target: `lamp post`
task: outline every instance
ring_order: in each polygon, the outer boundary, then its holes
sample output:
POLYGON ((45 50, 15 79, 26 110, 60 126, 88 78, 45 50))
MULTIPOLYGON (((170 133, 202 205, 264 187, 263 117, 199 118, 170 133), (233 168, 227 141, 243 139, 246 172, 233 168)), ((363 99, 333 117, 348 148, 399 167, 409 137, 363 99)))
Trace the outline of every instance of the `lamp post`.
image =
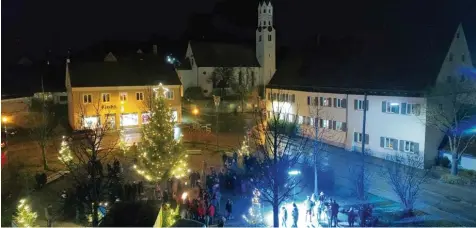
POLYGON ((8 118, 4 116, 3 118, 2 116, 2 122, 4 126, 5 137, 5 141, 7 141, 8 134, 7 130, 7 126, 8 118))
POLYGON ((214 105, 215 103, 216 115, 216 150, 218 153, 219 149, 218 132, 218 123, 219 125, 218 117, 219 119, 218 115, 219 107, 221 99, 220 96, 217 96, 213 95, 214 105))
MULTIPOLYGON (((297 170, 290 170, 289 172, 288 170, 288 175, 293 176, 297 176, 301 174, 301 171, 297 170)), ((293 189, 293 201, 295 201, 296 190, 296 186, 294 186, 293 189)))
MULTIPOLYGON (((198 133, 197 128, 199 127, 198 122, 197 116, 199 113, 199 112, 198 108, 195 107, 192 111, 192 113, 194 117, 194 122, 192 126, 193 127, 193 131, 194 141, 197 141, 197 137, 196 139, 198 133)), ((195 147, 195 143, 193 143, 193 147, 195 147)))

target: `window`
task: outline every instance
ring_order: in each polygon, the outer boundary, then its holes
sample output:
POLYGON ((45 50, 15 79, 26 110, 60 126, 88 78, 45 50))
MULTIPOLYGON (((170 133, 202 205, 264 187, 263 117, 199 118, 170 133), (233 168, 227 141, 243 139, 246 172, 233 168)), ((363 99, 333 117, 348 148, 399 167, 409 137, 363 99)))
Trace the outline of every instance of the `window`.
POLYGON ((88 104, 92 103, 92 95, 90 94, 84 94, 83 97, 83 102, 84 104, 88 104))
POLYGON ((259 35, 259 42, 263 41, 262 40, 262 35, 259 35))
POLYGON ((359 100, 355 99, 354 102, 354 109, 357 110, 364 110, 364 108, 365 106, 367 111, 368 109, 369 111, 368 102, 367 100, 366 105, 363 104, 365 103, 364 100, 359 100))
POLYGON ((464 62, 465 62, 465 56, 464 52, 461 56, 461 61, 464 62))
POLYGON ((136 95, 136 100, 141 101, 145 100, 144 99, 144 95, 143 92, 137 92, 136 95))
POLYGON ((292 123, 294 120, 294 115, 293 114, 289 114, 288 117, 288 122, 292 123))
POLYGON ((293 95, 290 95, 290 101, 291 103, 295 103, 295 94, 291 94, 293 95))
POLYGON ((319 100, 320 105, 326 107, 331 107, 332 105, 332 98, 328 98, 320 97, 319 100))
POLYGON ((256 82, 255 77, 255 72, 253 71, 251 71, 251 86, 254 87, 255 85, 255 80, 256 82))
POLYGON ((120 96, 120 101, 127 101, 127 92, 121 92, 119 96, 120 96))
POLYGON ((396 139, 385 137, 381 137, 381 147, 387 149, 398 150, 398 140, 396 139))
POLYGON ((270 35, 268 35, 268 41, 272 41, 272 36, 270 35))
POLYGON ((451 52, 449 55, 449 61, 452 62, 453 60, 453 55, 451 52))
POLYGON ((346 108, 346 99, 344 99, 334 98, 334 99, 333 103, 334 107, 342 108, 346 108))
POLYGON ((362 133, 354 132, 354 142, 358 143, 362 143, 362 141, 365 141, 365 144, 369 144, 369 135, 367 134, 365 134, 365 138, 364 140, 363 135, 362 133))
POLYGON ((302 116, 298 116, 298 124, 303 124, 303 123, 304 119, 303 121, 304 117, 302 116))
POLYGON ((110 102, 110 94, 108 93, 103 93, 102 96, 102 102, 106 103, 110 102))
POLYGON ((458 31, 456 34, 456 38, 460 38, 460 33, 458 31))
POLYGON ((320 124, 319 124, 321 128, 329 128, 329 120, 320 119, 319 122, 320 120, 320 124))
POLYGON ((174 92, 172 91, 169 91, 165 92, 165 98, 169 100, 173 100, 174 98, 174 92))
POLYGON ((400 104, 399 103, 384 101, 382 103, 382 112, 387 113, 392 113, 399 114, 400 106, 400 104))
POLYGON ((401 113, 405 115, 416 115, 416 116, 420 115, 421 104, 416 104, 402 103, 401 106, 401 113))
POLYGON ((404 140, 400 140, 400 151, 406 152, 417 153, 418 151, 418 143, 413 142, 404 140))

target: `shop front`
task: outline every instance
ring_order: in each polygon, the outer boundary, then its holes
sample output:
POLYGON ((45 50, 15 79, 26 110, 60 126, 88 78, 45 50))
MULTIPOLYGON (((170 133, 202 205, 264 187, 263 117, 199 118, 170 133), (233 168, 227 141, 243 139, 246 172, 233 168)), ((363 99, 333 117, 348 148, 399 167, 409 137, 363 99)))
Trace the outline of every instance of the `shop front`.
POLYGON ((138 126, 139 124, 139 117, 137 113, 128 113, 124 114, 121 114, 120 126, 123 127, 138 126))
POLYGON ((87 117, 83 117, 82 125, 83 128, 94 129, 98 127, 100 123, 100 118, 97 116, 85 116, 87 117))
POLYGON ((107 128, 110 129, 116 129, 116 114, 106 114, 105 117, 105 121, 107 124, 107 128))

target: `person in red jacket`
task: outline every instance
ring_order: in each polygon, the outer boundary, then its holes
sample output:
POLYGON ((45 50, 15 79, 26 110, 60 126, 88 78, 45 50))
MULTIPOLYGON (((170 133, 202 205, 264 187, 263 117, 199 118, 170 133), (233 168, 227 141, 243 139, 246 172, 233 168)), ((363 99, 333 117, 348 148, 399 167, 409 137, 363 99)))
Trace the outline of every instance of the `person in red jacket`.
POLYGON ((199 220, 203 221, 203 220, 205 216, 205 206, 203 204, 199 204, 198 209, 198 214, 199 220))
POLYGON ((207 213, 208 221, 206 219, 207 223, 206 222, 207 226, 213 224, 213 219, 215 215, 215 206, 213 204, 209 204, 207 209, 207 213))

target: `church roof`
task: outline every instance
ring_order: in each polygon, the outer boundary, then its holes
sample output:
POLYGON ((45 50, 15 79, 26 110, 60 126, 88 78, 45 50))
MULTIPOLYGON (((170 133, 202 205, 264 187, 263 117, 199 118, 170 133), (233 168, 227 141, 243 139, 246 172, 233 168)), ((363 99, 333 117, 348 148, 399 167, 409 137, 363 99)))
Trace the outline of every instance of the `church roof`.
POLYGON ((406 94, 420 95, 427 87, 434 83, 459 24, 455 21, 448 20, 434 27, 429 24, 411 27, 405 22, 406 29, 390 28, 379 34, 375 34, 360 40, 345 39, 334 42, 322 43, 305 62, 302 66, 291 71, 287 69, 283 70, 279 68, 270 83, 271 88, 294 88, 298 90, 323 91, 346 91, 350 93, 361 93, 365 91, 373 91, 377 93, 384 94, 399 92, 406 94))
POLYGON ((177 74, 174 70, 172 65, 164 63, 164 60, 160 57, 153 55, 138 55, 124 59, 118 58, 116 62, 74 62, 70 64, 71 83, 72 87, 90 87, 113 86, 137 86, 152 85, 162 83, 166 85, 182 85, 177 74))
POLYGON ((239 66, 248 67, 258 67, 260 66, 256 58, 254 48, 243 44, 220 43, 214 42, 194 41, 190 41, 191 46, 195 61, 198 67, 241 67, 239 66))

